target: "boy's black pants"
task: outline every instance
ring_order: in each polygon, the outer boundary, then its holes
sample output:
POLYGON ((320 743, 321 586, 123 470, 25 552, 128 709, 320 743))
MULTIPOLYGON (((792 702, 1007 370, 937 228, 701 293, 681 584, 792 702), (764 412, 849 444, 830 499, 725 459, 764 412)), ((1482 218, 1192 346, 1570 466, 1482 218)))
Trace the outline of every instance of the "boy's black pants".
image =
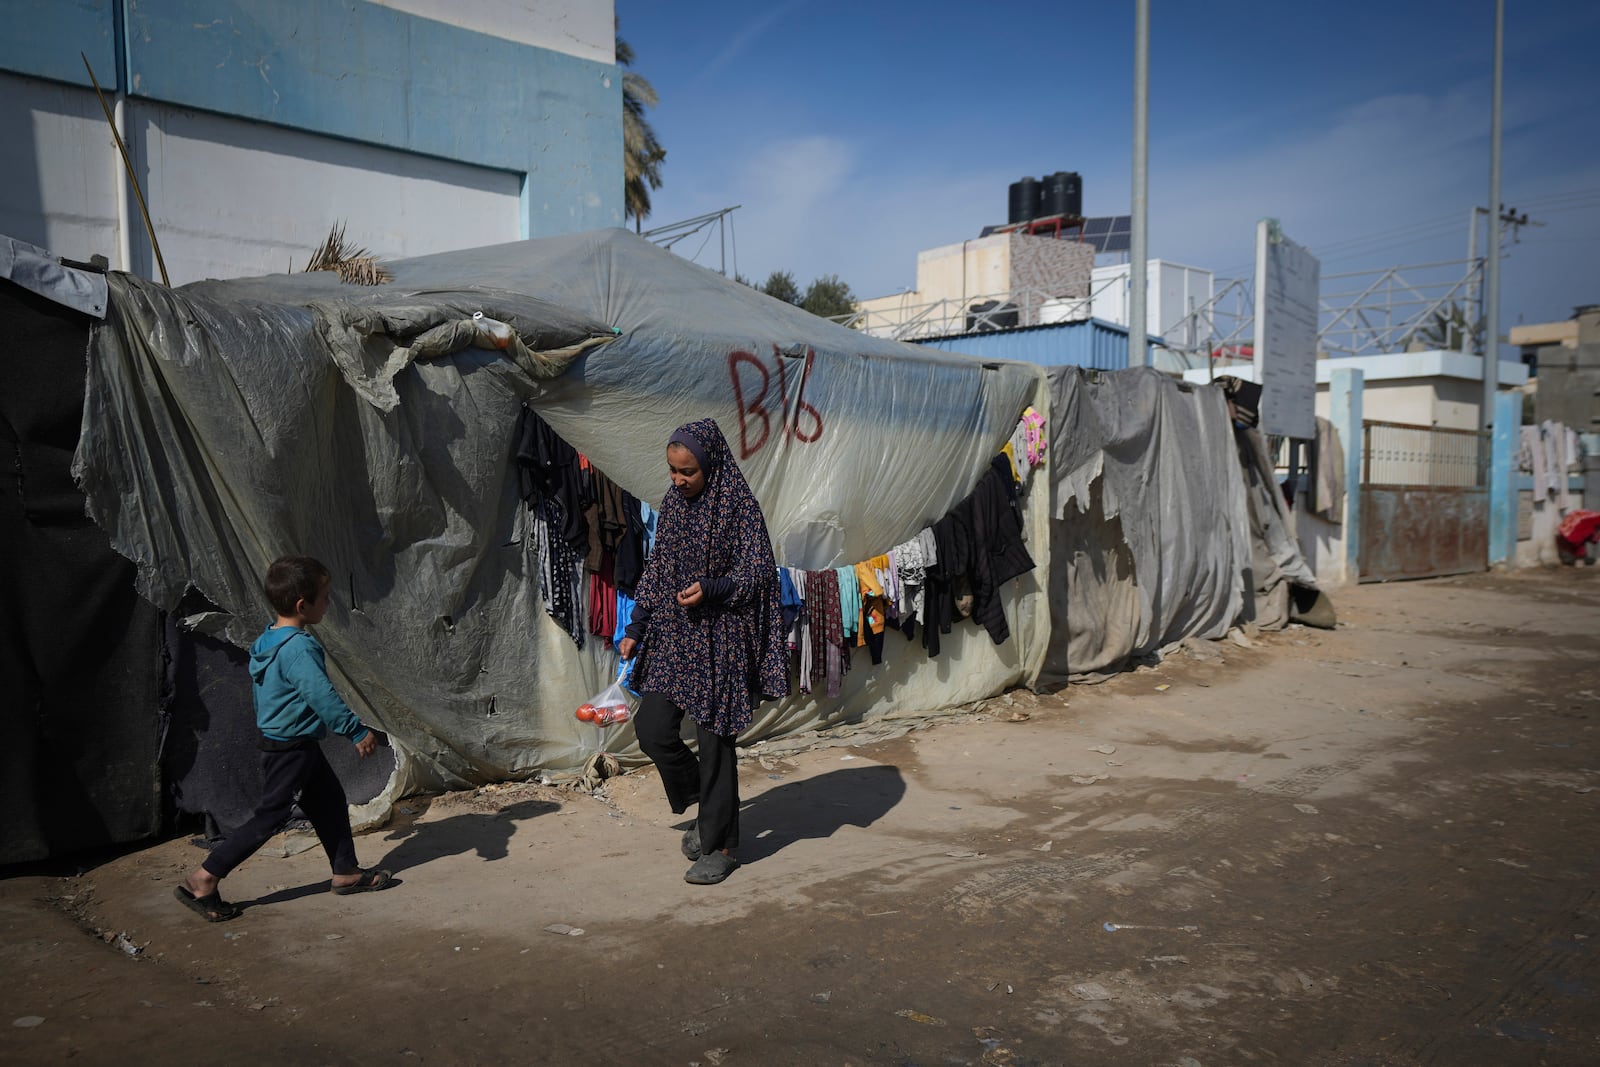
POLYGON ((669 804, 675 814, 681 814, 691 805, 698 803, 697 820, 702 852, 707 854, 739 844, 739 803, 735 738, 715 734, 696 723, 698 756, 682 741, 681 726, 685 712, 661 693, 644 692, 634 728, 642 750, 652 759, 661 777, 669 804))
POLYGON ((212 850, 201 866, 216 878, 223 879, 274 835, 289 818, 298 792, 300 807, 313 826, 329 860, 334 874, 342 875, 358 873, 346 796, 338 779, 316 741, 307 741, 285 751, 264 751, 261 756, 264 775, 263 797, 250 820, 233 832, 212 850))

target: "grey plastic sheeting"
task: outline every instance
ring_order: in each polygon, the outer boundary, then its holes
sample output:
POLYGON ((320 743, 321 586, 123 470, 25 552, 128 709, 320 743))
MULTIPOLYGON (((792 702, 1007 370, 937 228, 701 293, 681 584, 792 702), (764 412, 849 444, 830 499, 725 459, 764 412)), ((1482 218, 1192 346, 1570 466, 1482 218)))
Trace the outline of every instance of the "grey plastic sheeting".
POLYGON ((1221 638, 1242 614, 1252 553, 1245 489, 1224 396, 1218 388, 1179 383, 1148 368, 1107 373, 1069 367, 1051 369, 1050 462, 1053 492, 1050 593, 1054 628, 1040 684, 1102 678, 1133 658, 1154 654, 1186 637, 1221 638))
MULTIPOLYGON (((880 340, 832 324, 682 260, 619 229, 392 262, 392 284, 357 289, 326 272, 196 284, 173 290, 112 274, 110 310, 91 343, 83 432, 75 468, 93 516, 139 569, 140 593, 170 612, 191 585, 223 610, 192 623, 243 647, 270 621, 258 581, 272 557, 306 552, 333 570, 335 604, 319 630, 335 681, 359 714, 389 731, 397 746, 397 774, 366 814, 381 819, 394 796, 549 771, 575 771, 597 747, 639 759, 630 729, 578 724, 571 709, 615 675, 616 655, 590 640, 581 652, 541 609, 537 562, 518 490, 511 441, 523 400, 629 493, 658 505, 667 483, 662 445, 674 427, 697 417, 717 418, 763 506, 780 563, 809 569, 855 563, 908 539, 968 494, 1029 403, 1048 411, 1043 371, 880 340), (511 323, 528 346, 507 352, 459 349, 459 323, 474 310, 511 323)), ((761 706, 747 740, 877 716, 895 706, 952 707, 1038 677, 1049 631, 1046 491, 1026 498, 1029 550, 1039 566, 1004 591, 1013 639, 996 647, 979 627, 962 622, 936 660, 892 633, 883 666, 858 665, 838 700, 801 695, 761 706)))

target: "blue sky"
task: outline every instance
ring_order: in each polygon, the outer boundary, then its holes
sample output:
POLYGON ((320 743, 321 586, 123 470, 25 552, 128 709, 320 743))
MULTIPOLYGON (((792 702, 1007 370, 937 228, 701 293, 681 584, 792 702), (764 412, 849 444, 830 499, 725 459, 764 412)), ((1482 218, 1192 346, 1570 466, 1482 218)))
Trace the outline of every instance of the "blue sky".
MULTIPOLYGON (((836 272, 863 298, 913 287, 917 251, 976 237, 985 224, 1005 222, 1007 186, 1018 178, 1072 169, 1083 175, 1085 214, 1126 214, 1130 205, 1133 3, 873 1, 752 4, 708 0, 616 0, 621 31, 662 100, 650 116, 668 155, 647 228, 737 204, 733 228, 739 273, 761 281, 772 269, 790 269, 801 283, 836 272)), ((1324 274, 1467 257, 1468 211, 1487 202, 1493 3, 1489 0, 1299 3, 1154 0, 1152 5, 1150 128, 1150 254, 1232 276, 1248 275, 1256 219, 1270 216, 1322 259, 1324 274)), ((1576 304, 1600 302, 1600 72, 1594 62, 1600 6, 1587 0, 1509 1, 1506 19, 1503 201, 1546 225, 1525 228, 1503 262, 1501 325, 1567 318, 1576 304)), ((716 269, 720 251, 714 234, 702 250, 694 238, 677 249, 716 269)))

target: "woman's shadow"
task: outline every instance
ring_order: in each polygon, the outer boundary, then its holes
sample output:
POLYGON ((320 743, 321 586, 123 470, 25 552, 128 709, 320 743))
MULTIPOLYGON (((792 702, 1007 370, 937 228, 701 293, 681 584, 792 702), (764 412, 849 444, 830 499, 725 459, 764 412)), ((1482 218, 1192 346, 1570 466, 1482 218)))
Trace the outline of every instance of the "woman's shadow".
POLYGON ((759 861, 800 840, 828 838, 845 825, 868 827, 890 811, 903 797, 907 787, 898 767, 880 765, 838 770, 771 788, 741 805, 739 858, 742 863, 759 861))

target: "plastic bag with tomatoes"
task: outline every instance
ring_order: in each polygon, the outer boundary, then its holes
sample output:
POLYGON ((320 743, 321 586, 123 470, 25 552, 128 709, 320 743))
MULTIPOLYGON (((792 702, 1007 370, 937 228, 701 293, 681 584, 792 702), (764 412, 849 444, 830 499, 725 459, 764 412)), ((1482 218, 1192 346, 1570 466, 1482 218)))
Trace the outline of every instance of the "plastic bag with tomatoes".
POLYGON ((629 721, 633 714, 625 689, 620 678, 578 707, 575 714, 578 720, 603 727, 615 725, 629 721))

